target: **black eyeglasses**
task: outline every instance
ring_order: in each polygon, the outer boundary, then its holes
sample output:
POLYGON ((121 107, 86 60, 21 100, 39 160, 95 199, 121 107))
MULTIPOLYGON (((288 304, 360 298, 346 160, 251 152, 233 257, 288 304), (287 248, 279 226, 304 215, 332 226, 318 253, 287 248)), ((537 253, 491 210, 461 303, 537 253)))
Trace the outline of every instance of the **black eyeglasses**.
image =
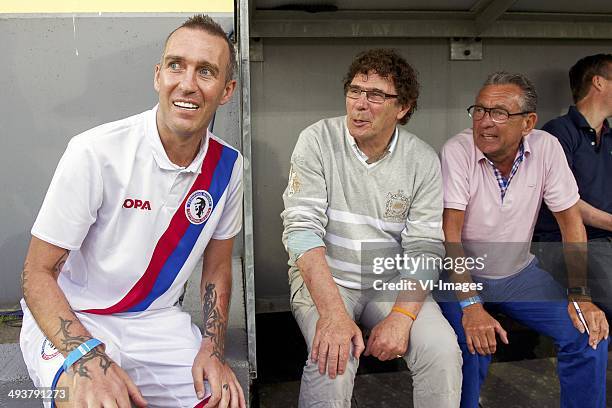
POLYGON ((515 113, 510 113, 506 110, 501 108, 487 108, 477 105, 473 105, 469 107, 468 106, 467 111, 469 116, 476 121, 482 120, 487 112, 493 121, 497 123, 506 123, 511 116, 523 115, 534 112, 530 111, 526 111, 515 113))
POLYGON ((362 93, 366 93, 366 98, 369 102, 373 103, 380 104, 384 103, 386 99, 398 98, 398 95, 383 93, 385 92, 374 90, 366 90, 359 87, 350 85, 346 90, 346 97, 353 99, 359 99, 362 93))

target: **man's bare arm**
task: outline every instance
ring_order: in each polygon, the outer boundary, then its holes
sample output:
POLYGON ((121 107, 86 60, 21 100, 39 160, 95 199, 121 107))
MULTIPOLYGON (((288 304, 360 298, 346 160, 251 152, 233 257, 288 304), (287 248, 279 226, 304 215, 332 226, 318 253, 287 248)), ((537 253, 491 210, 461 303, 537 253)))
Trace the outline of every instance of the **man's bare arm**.
MULTIPOLYGON (((33 237, 26 258, 22 275, 22 288, 25 301, 37 323, 45 335, 64 356, 92 337, 85 327, 80 322, 71 308, 64 294, 57 283, 57 279, 68 256, 69 251, 33 237)), ((88 361, 97 359, 105 374, 112 362, 98 347, 75 363, 74 368, 75 373, 88 378, 88 370, 85 365, 88 361)))
POLYGON ((609 213, 596 208, 581 199, 578 203, 580 211, 584 224, 589 226, 606 230, 612 231, 612 214, 609 213))
POLYGON ((352 354, 358 359, 365 348, 361 331, 348 313, 340 295, 338 288, 332 277, 329 267, 325 258, 325 247, 316 247, 305 252, 297 261, 298 267, 319 314, 319 320, 317 321, 316 332, 312 345, 311 360, 318 363, 320 374, 328 373, 331 378, 335 378, 337 374, 343 374, 350 354, 351 345, 355 346, 352 354))
POLYGON ((203 342, 206 347, 210 349, 210 357, 217 358, 220 362, 225 363, 225 336, 227 328, 229 303, 231 297, 232 283, 231 258, 234 238, 225 240, 217 240, 211 239, 204 252, 202 277, 200 290, 202 302, 203 319, 204 323, 203 342))
POLYGON ((201 284, 200 289, 204 326, 202 344, 193 364, 192 371, 195 390, 199 398, 204 398, 204 379, 208 380, 211 388, 212 396, 206 405, 223 407, 230 406, 244 408, 246 404, 242 389, 234 373, 226 362, 225 355, 225 343, 232 286, 232 253, 234 238, 223 240, 211 239, 204 252, 201 284))
MULTIPOLYGON (((447 208, 443 210, 443 228, 445 236, 445 245, 447 257, 455 259, 465 257, 465 253, 462 244, 462 238, 461 238, 464 221, 465 211, 447 208)), ((450 279, 456 283, 469 284, 473 283, 470 272, 466 270, 465 272, 460 274, 453 271, 450 272, 450 279)), ((459 301, 478 295, 478 291, 471 290, 464 292, 458 290, 457 295, 459 301)))
MULTIPOLYGON (((508 344, 507 334, 499 322, 492 317, 484 308, 482 304, 475 303, 464 308, 463 311, 462 323, 466 337, 466 341, 469 351, 474 355, 477 351, 480 355, 486 355, 495 353, 497 343, 495 335, 498 334, 503 342, 508 344)), ((447 256, 454 258, 465 256, 463 248, 461 244, 461 237, 465 212, 460 210, 445 208, 443 215, 443 228, 446 240, 447 256)), ((468 270, 461 274, 453 272, 451 274, 451 278, 454 282, 467 283, 473 283, 468 270)), ((457 295, 459 301, 469 298, 478 294, 476 291, 462 292, 458 290, 457 295)))
POLYGON ((587 282, 587 259, 586 232, 581 217, 581 205, 578 203, 573 206, 563 211, 557 212, 553 212, 561 231, 563 242, 563 251, 567 266, 568 276, 568 283, 570 287, 579 286, 586 286, 587 282))
POLYGON ((416 283, 413 290, 404 290, 399 292, 391 312, 373 328, 370 334, 364 355, 371 355, 382 361, 391 360, 404 355, 408 349, 411 329, 413 323, 416 319, 429 292, 427 290, 423 290, 418 282, 414 282, 416 283), (406 314, 407 311, 411 315, 406 314))
MULTIPOLYGON (((22 275, 22 287, 25 301, 39 326, 45 335, 64 356, 68 354, 92 336, 79 320, 69 304, 58 284, 57 279, 68 256, 69 251, 33 237, 26 258, 22 275)), ((70 402, 71 406, 125 406, 129 405, 130 399, 140 407, 146 406, 146 402, 138 389, 126 373, 105 354, 103 344, 86 354, 73 365, 70 370, 75 375, 69 380, 65 374, 60 377, 60 386, 69 386, 70 402)))
POLYGON ((302 277, 307 287, 321 317, 337 316, 339 314, 346 314, 346 308, 341 298, 336 284, 332 278, 331 272, 325 258, 325 247, 316 247, 303 254, 296 262, 302 277))
MULTIPOLYGON (((563 240, 563 248, 567 269, 569 287, 587 286, 587 256, 586 233, 581 216, 581 203, 577 204, 563 211, 553 213, 560 227, 563 240)), ((604 313, 588 299, 570 297, 568 307, 568 313, 574 325, 580 331, 584 333, 585 329, 577 314, 573 301, 575 300, 581 309, 590 331, 589 336, 589 344, 595 349, 601 340, 608 337, 609 331, 609 326, 604 313)))

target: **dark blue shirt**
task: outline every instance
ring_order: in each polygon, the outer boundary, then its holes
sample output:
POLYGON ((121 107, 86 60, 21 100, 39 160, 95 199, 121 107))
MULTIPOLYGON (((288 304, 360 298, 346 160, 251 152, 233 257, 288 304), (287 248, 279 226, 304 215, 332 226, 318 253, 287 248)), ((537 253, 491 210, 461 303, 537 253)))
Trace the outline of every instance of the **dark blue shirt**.
MULTIPOLYGON (((612 132, 607 121, 603 123, 599 146, 596 142, 596 133, 584 117, 575 106, 571 106, 567 114, 552 120, 545 124, 542 129, 557 137, 564 150, 569 165, 576 179, 581 199, 595 207, 612 214, 612 132)), ((543 202, 534 233, 534 241, 561 241, 561 236, 557 221, 543 202)), ((592 227, 586 226, 588 239, 607 237, 612 237, 612 232, 592 227)))

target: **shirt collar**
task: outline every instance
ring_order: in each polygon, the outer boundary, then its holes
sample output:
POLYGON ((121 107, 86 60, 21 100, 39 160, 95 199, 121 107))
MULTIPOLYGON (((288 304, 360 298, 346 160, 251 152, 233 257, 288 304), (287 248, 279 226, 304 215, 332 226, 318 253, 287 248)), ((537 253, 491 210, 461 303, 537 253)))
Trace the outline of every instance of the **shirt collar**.
MULTIPOLYGON (((568 115, 577 128, 586 129, 592 129, 591 125, 590 125, 586 119, 582 114, 575 105, 571 105, 568 111, 568 115)), ((602 136, 608 133, 610 130, 609 122, 605 118, 602 125, 601 135, 602 136)))
MULTIPOLYGON (((523 138, 521 142, 523 146, 523 148, 524 158, 528 157, 531 153, 531 151, 529 143, 529 136, 532 134, 530 133, 524 137, 523 138)), ((490 162, 490 161, 474 143, 474 147, 476 151, 476 160, 477 162, 481 162, 483 160, 490 162)), ((515 155, 515 159, 519 156, 520 152, 520 148, 515 155)))
POLYGON ((573 105, 571 106, 570 106, 568 111, 568 115, 577 128, 582 128, 591 129, 590 125, 586 119, 580 112, 577 108, 577 107, 573 105))
POLYGON ((200 146, 198 153, 192 162, 186 167, 178 166, 169 159, 161 141, 159 133, 157 128, 156 117, 158 106, 157 104, 154 108, 146 112, 145 124, 145 129, 146 137, 152 149, 152 154, 157 165, 163 170, 180 171, 184 171, 194 173, 201 173, 201 167, 203 159, 207 151, 210 137, 212 135, 208 129, 207 134, 200 146))
MULTIPOLYGON (((373 166, 380 162, 380 160, 374 163, 367 163, 368 156, 360 150, 357 144, 355 139, 351 135, 346 126, 345 131, 345 138, 355 154, 359 160, 368 166, 373 166)), ((386 155, 392 154, 396 146, 399 135, 399 130, 396 126, 392 138, 387 148, 388 154, 386 155)))

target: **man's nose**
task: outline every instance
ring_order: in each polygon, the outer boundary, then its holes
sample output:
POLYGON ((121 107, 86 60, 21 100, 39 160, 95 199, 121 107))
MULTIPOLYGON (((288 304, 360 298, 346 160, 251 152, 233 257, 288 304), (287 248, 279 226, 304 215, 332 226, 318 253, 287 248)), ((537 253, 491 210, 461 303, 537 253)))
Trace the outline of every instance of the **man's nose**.
POLYGON ((179 86, 180 89, 185 92, 194 92, 197 87, 195 71, 189 70, 189 69, 185 71, 180 79, 179 86))
POLYGON ((362 110, 367 109, 368 105, 367 94, 365 91, 361 91, 360 95, 355 101, 355 105, 357 108, 362 110))
POLYGON ((485 111, 484 115, 480 121, 481 122, 481 126, 485 127, 489 127, 497 125, 495 124, 497 123, 492 120, 491 111, 485 111))

